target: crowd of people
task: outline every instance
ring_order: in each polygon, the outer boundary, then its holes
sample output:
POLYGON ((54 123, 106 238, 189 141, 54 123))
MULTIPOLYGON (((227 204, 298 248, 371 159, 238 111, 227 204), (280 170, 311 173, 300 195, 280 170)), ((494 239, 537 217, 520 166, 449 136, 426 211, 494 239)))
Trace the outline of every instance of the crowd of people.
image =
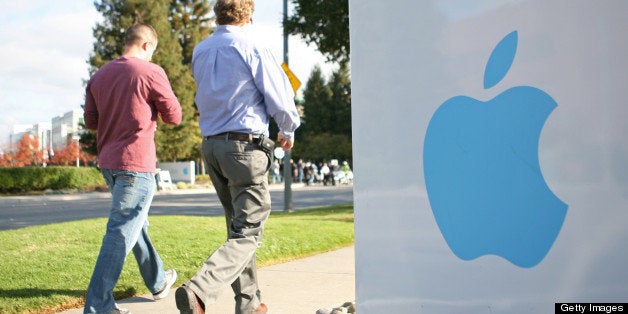
MULTIPOLYGON (((344 161, 340 165, 336 159, 329 161, 322 161, 318 162, 314 161, 303 161, 303 159, 298 159, 298 161, 290 160, 292 179, 292 183, 304 183, 310 185, 320 184, 325 185, 348 184, 353 183, 353 173, 348 162, 344 161)), ((283 183, 284 163, 275 158, 273 163, 270 168, 270 183, 274 184, 283 183)))

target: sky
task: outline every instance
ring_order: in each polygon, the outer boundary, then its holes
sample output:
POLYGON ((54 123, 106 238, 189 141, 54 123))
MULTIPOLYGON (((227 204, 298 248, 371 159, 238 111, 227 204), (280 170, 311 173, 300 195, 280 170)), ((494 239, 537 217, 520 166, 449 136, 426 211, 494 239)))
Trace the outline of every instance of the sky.
MULTIPOLYGON (((9 135, 14 125, 30 125, 42 122, 50 122, 52 118, 75 109, 80 109, 84 101, 84 81, 88 79, 88 57, 93 48, 93 39, 92 28, 103 18, 93 7, 93 0, 38 0, 18 1, 0 0, 0 68, 0 149, 5 148, 9 140, 9 135)), ((281 27, 283 0, 263 0, 256 3, 253 28, 281 62, 283 57, 283 33, 281 27)), ((291 36, 289 40, 289 58, 290 68, 303 84, 301 90, 314 66, 319 65, 327 75, 335 68, 313 46, 309 47, 297 36, 291 36)))

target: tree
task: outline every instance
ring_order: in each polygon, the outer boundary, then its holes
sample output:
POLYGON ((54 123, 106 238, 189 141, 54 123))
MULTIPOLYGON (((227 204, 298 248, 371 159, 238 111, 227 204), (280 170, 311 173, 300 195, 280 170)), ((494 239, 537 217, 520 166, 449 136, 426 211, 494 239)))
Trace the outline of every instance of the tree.
POLYGON ((94 3, 96 8, 104 17, 103 21, 95 26, 93 33, 96 40, 94 44, 94 50, 89 59, 90 70, 92 74, 104 64, 120 56, 124 51, 124 44, 125 30, 135 23, 140 22, 152 25, 156 30, 159 36, 158 53, 153 57, 153 61, 164 69, 170 80, 173 89, 183 109, 183 116, 182 123, 177 126, 166 125, 160 121, 156 135, 157 155, 158 159, 164 161, 188 160, 198 158, 198 147, 201 141, 194 104, 195 85, 189 67, 183 63, 183 51, 178 39, 178 33, 174 31, 171 22, 171 5, 182 2, 191 3, 191 1, 173 0, 101 0, 94 3))
POLYGON ((79 123, 80 128, 85 132, 80 135, 79 143, 81 148, 81 151, 89 155, 96 156, 98 155, 97 148, 97 139, 96 132, 86 129, 86 128, 83 122, 79 123))
POLYGON ((340 68, 332 74, 332 78, 328 84, 329 89, 331 93, 330 106, 333 114, 331 119, 333 126, 330 130, 334 133, 346 136, 350 139, 352 134, 351 119, 351 83, 348 68, 345 64, 341 64, 340 68))
POLYGON ((341 64, 346 64, 349 60, 350 49, 349 36, 349 15, 348 0, 292 0, 294 14, 287 18, 283 25, 286 33, 292 35, 299 35, 309 44, 315 44, 320 52, 327 56, 329 61, 335 61, 341 64))
POLYGON ((325 83, 319 68, 313 70, 304 92, 304 114, 303 125, 297 135, 297 139, 301 139, 301 144, 295 147, 295 155, 307 158, 319 158, 314 155, 351 159, 351 91, 348 64, 350 56, 348 0, 291 0, 294 12, 283 24, 285 33, 292 35, 300 35, 307 43, 316 45, 319 51, 325 55, 329 61, 336 61, 341 67, 333 74, 329 83, 325 83), (325 143, 330 142, 335 143, 331 146, 325 143))
POLYGON ((14 163, 13 156, 14 158, 13 154, 4 152, 5 153, 0 153, 0 167, 12 167, 14 163))
POLYGON ((212 33, 213 29, 211 25, 212 19, 208 17, 214 1, 192 0, 171 0, 169 7, 169 12, 170 29, 178 45, 171 44, 181 57, 177 66, 183 75, 176 77, 171 76, 167 70, 173 89, 178 97, 183 109, 183 116, 182 123, 178 126, 161 124, 156 135, 158 159, 171 161, 184 160, 196 160, 200 158, 200 144, 202 139, 200 135, 200 129, 198 125, 198 112, 194 103, 195 85, 190 68, 193 49, 197 43, 212 33))
POLYGON ((43 152, 39 150, 39 140, 38 136, 34 136, 29 134, 24 134, 21 139, 19 143, 18 150, 15 155, 14 167, 15 166, 19 167, 24 166, 34 166, 43 164, 43 152))
POLYGON ((330 90, 326 83, 319 66, 315 66, 310 75, 307 82, 306 87, 303 93, 303 122, 298 134, 300 140, 304 139, 311 135, 325 132, 329 132, 332 126, 330 121, 332 113, 327 110, 332 95, 330 90))
POLYGON ((295 147, 293 156, 317 160, 334 158, 346 160, 352 160, 351 133, 351 102, 349 74, 346 66, 341 66, 337 72, 333 73, 331 80, 326 84, 319 67, 315 67, 312 71, 304 92, 303 105, 304 118, 302 128, 297 133, 300 144, 295 147))
POLYGON ((211 27, 211 23, 214 19, 209 17, 215 2, 216 1, 192 0, 177 0, 170 3, 170 17, 172 29, 176 32, 179 44, 182 48, 183 60, 183 64, 187 65, 191 64, 193 50, 196 44, 213 33, 213 27, 211 27))
POLYGON ((351 138, 344 135, 327 133, 312 134, 300 144, 295 146, 294 151, 294 156, 306 159, 318 161, 336 159, 350 161, 352 160, 352 149, 351 138))
POLYGON ((80 150, 79 143, 75 141, 70 138, 66 139, 66 144, 64 148, 56 151, 54 155, 50 160, 51 164, 68 166, 69 165, 76 165, 77 159, 79 159, 80 154, 80 150))

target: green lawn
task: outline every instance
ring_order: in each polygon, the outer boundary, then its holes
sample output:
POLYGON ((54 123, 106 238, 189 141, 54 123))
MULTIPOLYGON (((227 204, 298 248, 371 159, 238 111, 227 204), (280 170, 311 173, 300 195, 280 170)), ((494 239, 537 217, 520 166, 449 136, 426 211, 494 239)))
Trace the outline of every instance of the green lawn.
MULTIPOLYGON (((106 219, 102 218, 24 228, 0 232, 0 313, 22 313, 27 312, 48 313, 81 306, 105 229, 106 219)), ((353 206, 349 204, 287 213, 273 213, 266 226, 263 244, 257 253, 258 265, 262 267, 350 245, 354 242, 353 215, 353 206)), ((151 216, 149 232, 167 268, 175 268, 179 274, 176 286, 187 280, 195 273, 212 251, 222 244, 226 238, 224 217, 159 216, 151 216)), ((117 299, 148 293, 143 283, 134 258, 128 255, 120 280, 114 292, 117 299)))

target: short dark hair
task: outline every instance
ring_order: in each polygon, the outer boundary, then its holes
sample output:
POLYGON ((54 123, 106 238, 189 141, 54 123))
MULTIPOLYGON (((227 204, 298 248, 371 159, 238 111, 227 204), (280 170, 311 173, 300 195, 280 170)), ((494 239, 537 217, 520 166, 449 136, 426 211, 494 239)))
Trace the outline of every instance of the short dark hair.
POLYGON ((157 33, 153 27, 147 24, 141 23, 136 23, 127 29, 126 33, 125 42, 126 46, 136 45, 140 45, 145 42, 153 42, 156 44, 158 40, 158 36, 157 33))

